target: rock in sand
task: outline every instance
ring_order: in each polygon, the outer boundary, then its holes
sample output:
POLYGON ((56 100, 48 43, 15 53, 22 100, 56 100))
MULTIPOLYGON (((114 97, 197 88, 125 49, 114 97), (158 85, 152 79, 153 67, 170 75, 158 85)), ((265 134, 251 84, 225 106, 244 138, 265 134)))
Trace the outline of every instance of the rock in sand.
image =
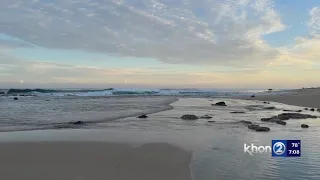
POLYGON ((302 124, 301 127, 304 128, 309 128, 309 125, 305 124, 302 124))
POLYGON ((252 95, 251 98, 254 98, 255 96, 256 95, 252 95))
POLYGON ((313 108, 311 109, 309 110, 311 111, 315 111, 315 109, 313 108))
POLYGON ((18 98, 16 97, 14 97, 14 100, 18 100, 18 98))

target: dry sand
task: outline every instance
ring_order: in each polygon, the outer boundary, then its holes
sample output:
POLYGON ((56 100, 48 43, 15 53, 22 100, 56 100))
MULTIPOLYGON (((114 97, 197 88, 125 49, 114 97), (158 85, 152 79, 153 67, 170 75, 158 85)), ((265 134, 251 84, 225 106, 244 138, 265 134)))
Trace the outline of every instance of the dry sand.
POLYGON ((0 143, 0 179, 7 180, 20 180, 24 179, 29 180, 191 180, 189 168, 189 164, 191 160, 191 154, 183 150, 168 144, 160 143, 146 144, 139 147, 133 147, 124 144, 92 142, 44 142, 32 143, 0 143))
POLYGON ((320 88, 310 88, 306 89, 301 89, 286 91, 289 93, 274 95, 264 95, 262 96, 260 95, 254 98, 244 98, 247 99, 252 99, 264 101, 270 101, 282 103, 290 105, 300 106, 314 108, 320 108, 320 88))

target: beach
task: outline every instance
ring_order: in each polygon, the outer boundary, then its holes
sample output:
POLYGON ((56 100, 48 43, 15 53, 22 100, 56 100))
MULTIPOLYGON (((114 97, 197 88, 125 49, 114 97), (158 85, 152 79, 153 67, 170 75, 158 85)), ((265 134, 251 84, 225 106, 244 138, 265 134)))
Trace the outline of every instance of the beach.
POLYGON ((288 120, 286 127, 279 124, 259 121, 264 118, 280 114, 285 110, 302 110, 304 114, 320 116, 320 112, 304 110, 305 107, 319 108, 320 102, 313 99, 319 99, 319 90, 297 90, 292 93, 265 95, 258 95, 254 98, 220 98, 214 97, 202 98, 150 97, 92 98, 57 98, 47 97, 36 98, 37 105, 42 107, 43 112, 36 111, 35 105, 31 105, 34 99, 22 98, 14 103, 8 99, 0 101, 11 105, 7 109, 6 118, 25 117, 22 124, 24 129, 18 129, 17 122, 7 127, 8 121, 4 122, 0 136, 0 173, 1 179, 11 180, 26 179, 40 180, 44 179, 79 180, 95 179, 138 180, 186 180, 191 179, 195 180, 262 179, 301 179, 316 180, 320 175, 318 168, 320 164, 319 143, 320 118, 312 119, 288 120), (270 144, 272 139, 302 139, 302 158, 280 159, 271 158, 271 154, 262 154, 251 156, 243 152, 243 143, 270 144), (50 113, 50 118, 55 120, 54 124, 42 123, 38 124, 30 119, 34 113, 40 119, 47 116, 48 109, 58 107, 65 102, 73 102, 68 104, 68 112, 62 110, 50 113), (240 122, 245 120, 263 126, 269 126, 271 132, 256 132, 248 129, 246 125, 240 122), (81 120, 89 122, 79 126, 69 126, 69 122, 77 120, 80 116, 70 117, 67 113, 78 112, 77 108, 82 108, 81 120), (212 119, 200 119, 193 121, 179 119, 183 114, 193 114, 199 116, 210 115, 212 119), (24 104, 28 104, 29 114, 17 114, 22 108, 24 104), (149 117, 143 120, 136 117, 145 112, 149 117), (310 129, 303 129, 299 126, 304 122, 310 125, 310 129), (224 107, 211 105, 223 101, 228 105, 224 107), (115 106, 105 106, 103 102, 113 103, 115 106), (245 113, 234 114, 230 112, 236 111, 245 113), (270 104, 264 104, 263 101, 270 101, 270 104), (275 107, 271 111, 268 107, 275 107), (111 118, 101 118, 106 116, 111 118))
POLYGON ((260 96, 260 95, 255 98, 256 99, 263 101, 272 101, 287 104, 299 106, 303 106, 311 108, 320 108, 320 88, 308 88, 304 89, 301 89, 284 91, 287 93, 275 95, 264 95, 260 96))

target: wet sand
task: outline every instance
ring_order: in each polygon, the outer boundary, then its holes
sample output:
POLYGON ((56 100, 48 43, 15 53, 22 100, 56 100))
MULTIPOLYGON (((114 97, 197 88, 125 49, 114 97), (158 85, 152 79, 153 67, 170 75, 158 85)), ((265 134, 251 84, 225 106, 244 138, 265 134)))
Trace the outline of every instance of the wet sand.
POLYGON ((96 180, 187 180, 191 179, 189 168, 191 158, 191 154, 179 148, 163 143, 157 143, 147 144, 137 147, 133 147, 128 145, 116 143, 86 142, 34 142, 22 143, 0 143, 0 175, 1 179, 10 180, 30 179, 35 180, 96 180))
POLYGON ((264 96, 258 95, 257 97, 253 98, 244 98, 247 99, 254 99, 264 101, 270 101, 282 103, 291 105, 308 107, 311 108, 320 108, 320 88, 307 88, 309 89, 304 89, 290 90, 286 92, 289 92, 285 94, 281 94, 275 95, 277 94, 267 95, 262 95, 264 96))

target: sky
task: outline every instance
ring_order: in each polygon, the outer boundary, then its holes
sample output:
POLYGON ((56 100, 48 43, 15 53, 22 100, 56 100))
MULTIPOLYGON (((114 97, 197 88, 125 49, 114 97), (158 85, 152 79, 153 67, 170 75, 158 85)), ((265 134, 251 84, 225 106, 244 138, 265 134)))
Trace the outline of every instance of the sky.
POLYGON ((177 88, 295 88, 320 86, 320 2, 315 0, 179 0, 20 0, 0 0, 0 88, 106 88, 110 87, 177 88))

